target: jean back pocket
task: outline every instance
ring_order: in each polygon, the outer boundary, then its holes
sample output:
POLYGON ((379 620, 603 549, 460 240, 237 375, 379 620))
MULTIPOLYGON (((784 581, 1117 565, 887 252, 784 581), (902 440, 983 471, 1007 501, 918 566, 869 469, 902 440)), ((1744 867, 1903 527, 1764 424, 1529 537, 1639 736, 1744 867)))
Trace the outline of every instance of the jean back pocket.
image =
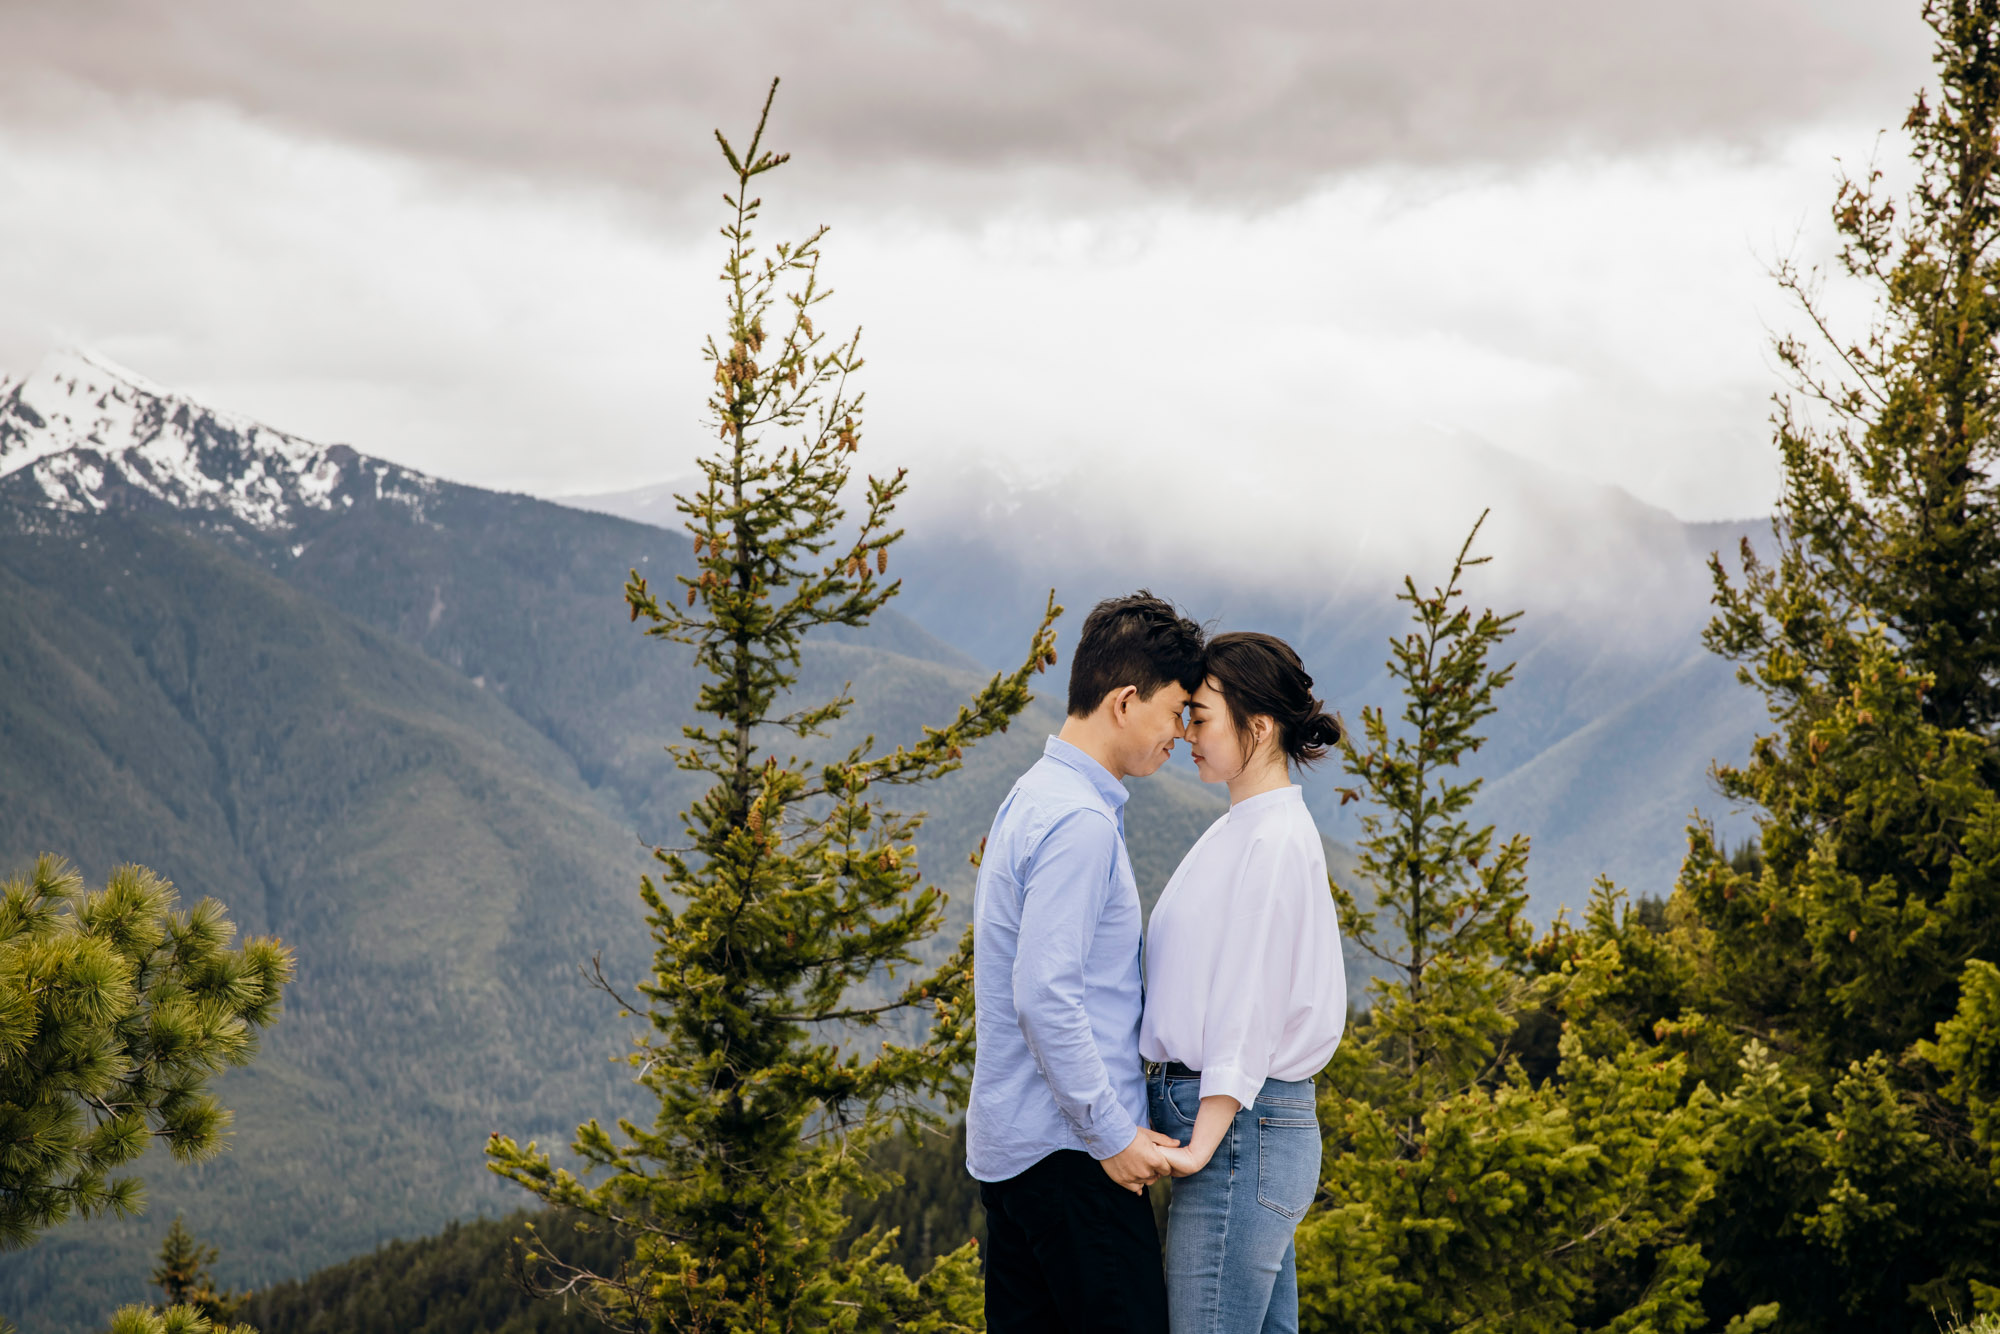
POLYGON ((1304 1216, 1316 1193, 1321 1159, 1321 1137, 1316 1119, 1260 1116, 1258 1122, 1258 1203, 1295 1222, 1304 1216))

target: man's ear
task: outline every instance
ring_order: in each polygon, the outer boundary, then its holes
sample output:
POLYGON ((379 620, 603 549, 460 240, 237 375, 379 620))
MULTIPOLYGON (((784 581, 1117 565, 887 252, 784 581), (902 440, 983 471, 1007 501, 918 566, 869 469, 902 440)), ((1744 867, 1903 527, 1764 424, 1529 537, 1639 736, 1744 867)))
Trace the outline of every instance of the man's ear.
POLYGON ((1136 686, 1128 685, 1114 691, 1108 696, 1113 720, 1122 724, 1126 717, 1130 706, 1138 697, 1139 693, 1136 686))

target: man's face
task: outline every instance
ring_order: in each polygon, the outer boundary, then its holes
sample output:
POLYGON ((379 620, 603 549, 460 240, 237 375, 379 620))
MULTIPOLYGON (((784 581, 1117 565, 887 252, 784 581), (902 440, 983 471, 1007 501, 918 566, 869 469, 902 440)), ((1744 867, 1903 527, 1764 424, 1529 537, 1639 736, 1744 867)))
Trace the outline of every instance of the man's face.
POLYGON ((1147 776, 1155 772, 1171 755, 1174 742, 1185 736, 1185 715, 1190 699, 1189 691, 1177 683, 1170 683, 1157 690, 1148 698, 1141 698, 1135 690, 1123 700, 1124 732, 1127 742, 1124 769, 1128 776, 1147 776))

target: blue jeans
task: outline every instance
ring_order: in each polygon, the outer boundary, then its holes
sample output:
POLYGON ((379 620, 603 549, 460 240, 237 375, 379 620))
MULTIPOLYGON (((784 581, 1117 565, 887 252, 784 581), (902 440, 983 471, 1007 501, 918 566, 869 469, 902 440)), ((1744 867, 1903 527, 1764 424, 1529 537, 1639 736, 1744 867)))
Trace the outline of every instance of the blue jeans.
MULTIPOLYGON (((1299 1323, 1293 1235, 1317 1190, 1322 1149, 1312 1081, 1266 1080, 1253 1105, 1240 1109, 1207 1166, 1200 1172, 1173 1182, 1164 1247, 1171 1334, 1297 1334, 1299 1323)), ((1147 1080, 1152 1127, 1187 1142, 1192 1134, 1199 1103, 1199 1079, 1169 1077, 1157 1070, 1147 1080)))

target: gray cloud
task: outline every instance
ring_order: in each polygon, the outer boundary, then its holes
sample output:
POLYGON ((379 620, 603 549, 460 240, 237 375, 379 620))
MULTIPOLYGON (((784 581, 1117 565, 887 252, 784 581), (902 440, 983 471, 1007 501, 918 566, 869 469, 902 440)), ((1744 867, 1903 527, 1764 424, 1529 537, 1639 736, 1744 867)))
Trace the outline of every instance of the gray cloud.
POLYGON ((865 3, 587 0, 188 0, 100 0, 96 3, 0 4, 0 96, 13 118, 48 112, 80 84, 118 97, 213 100, 293 128, 485 168, 604 182, 671 197, 714 181, 707 130, 745 123, 772 72, 786 77, 779 138, 817 178, 898 176, 911 202, 999 177, 1044 176, 1055 193, 1287 196, 1334 172, 1384 163, 1516 162, 1579 150, 1619 152, 1695 141, 1748 141, 1832 117, 1890 124, 1923 74, 1927 35, 1912 4, 1865 0, 1687 0, 1671 5, 1595 0, 1299 0, 1245 7, 1202 0, 869 0, 865 3))

